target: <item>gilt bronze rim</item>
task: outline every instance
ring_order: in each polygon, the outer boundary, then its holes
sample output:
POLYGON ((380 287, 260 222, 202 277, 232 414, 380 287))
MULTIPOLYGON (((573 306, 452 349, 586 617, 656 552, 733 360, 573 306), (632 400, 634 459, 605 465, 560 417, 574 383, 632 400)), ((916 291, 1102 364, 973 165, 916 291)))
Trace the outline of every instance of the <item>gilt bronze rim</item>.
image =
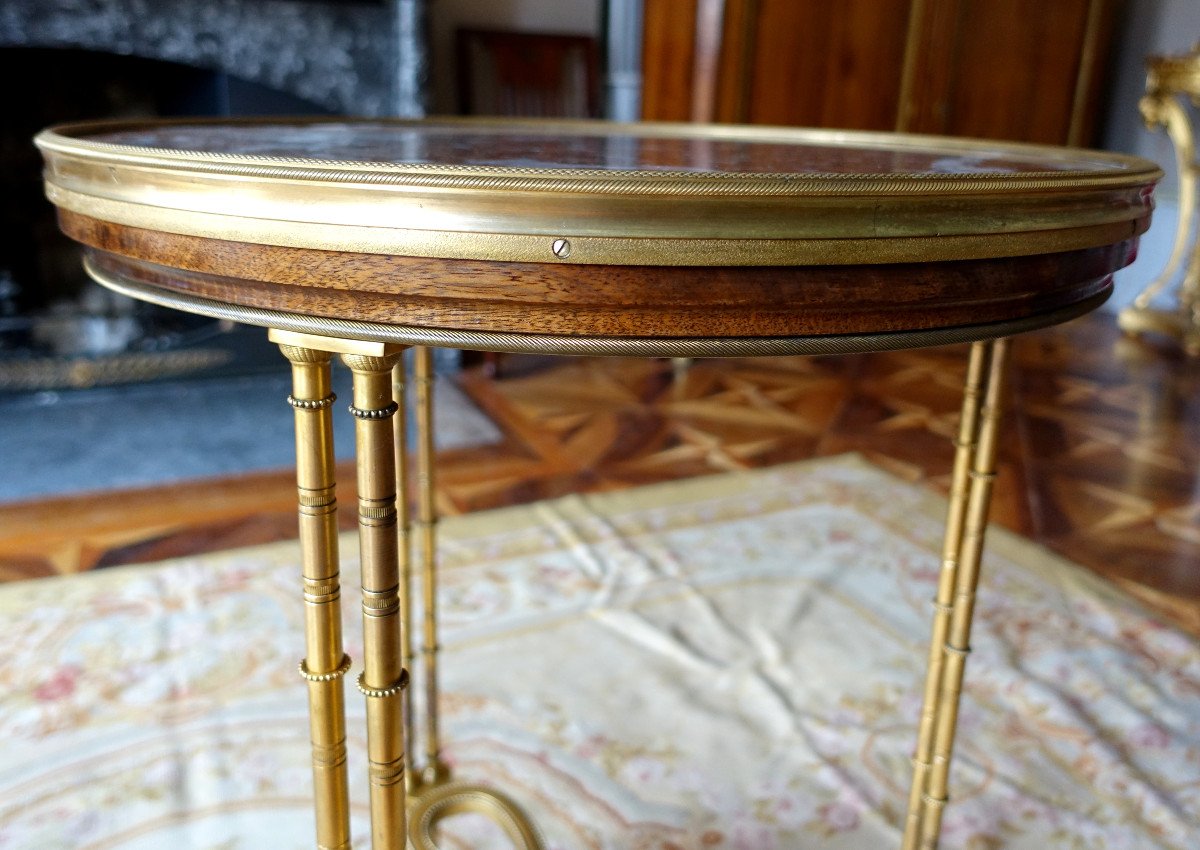
MULTIPOLYGON (((512 123, 494 120, 442 119, 432 122, 363 122, 362 127, 439 127, 499 135, 516 125, 536 133, 653 140, 843 146, 867 151, 958 156, 1008 155, 1045 161, 1048 170, 968 173, 777 173, 413 164, 188 151, 99 141, 97 135, 162 127, 164 122, 115 122, 67 125, 42 132, 36 140, 46 158, 46 190, 52 202, 65 209, 123 226, 277 246, 453 259, 610 265, 759 266, 933 261, 1026 255, 1094 247, 1145 232, 1152 206, 1149 190, 1162 173, 1153 163, 1132 156, 1042 146, 889 134, 778 128, 558 121, 512 123)), ((269 121, 267 126, 319 123, 269 121)), ((203 126, 210 122, 190 120, 175 124, 203 126)))

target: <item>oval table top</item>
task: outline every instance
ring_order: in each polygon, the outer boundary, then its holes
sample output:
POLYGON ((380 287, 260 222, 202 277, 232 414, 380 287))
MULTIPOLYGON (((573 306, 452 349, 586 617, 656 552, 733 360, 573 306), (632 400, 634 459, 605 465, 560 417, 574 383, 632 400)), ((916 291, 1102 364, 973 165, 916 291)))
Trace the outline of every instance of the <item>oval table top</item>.
POLYGON ((1148 228, 1158 167, 1136 157, 1064 148, 892 134, 749 127, 480 119, 384 120, 193 120, 75 124, 44 131, 36 140, 46 159, 45 186, 65 232, 88 247, 88 271, 103 283, 143 299, 256 324, 337 336, 507 351, 680 355, 765 354, 867 350, 992 338, 1064 320, 1096 307, 1111 291, 1111 274, 1135 257, 1137 237, 1148 228))

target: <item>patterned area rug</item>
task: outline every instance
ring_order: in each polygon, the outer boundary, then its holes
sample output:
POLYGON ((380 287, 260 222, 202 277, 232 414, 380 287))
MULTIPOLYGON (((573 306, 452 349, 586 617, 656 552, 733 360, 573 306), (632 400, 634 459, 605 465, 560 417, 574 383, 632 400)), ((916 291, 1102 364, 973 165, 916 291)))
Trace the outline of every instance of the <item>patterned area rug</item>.
MULTIPOLYGON (((448 519, 443 525, 444 725, 448 757, 460 777, 504 787, 533 813, 552 848, 747 850, 892 847, 898 843, 941 533, 942 500, 850 456, 448 519)), ((302 644, 296 549, 287 544, 1 587, 4 652, 0 665, 0 848, 304 848, 312 846, 305 692, 294 666, 302 644)), ((1003 531, 991 530, 944 834, 947 848, 1195 848, 1200 836, 1200 645, 1150 617, 1082 571, 1003 531)), ((356 846, 367 846, 362 700, 350 689, 351 755, 356 846)), ((464 817, 446 826, 447 848, 496 847, 486 826, 464 817)), ((357 601, 344 592, 351 655, 359 660, 357 601)), ((344 538, 345 587, 356 586, 355 540, 344 538)))

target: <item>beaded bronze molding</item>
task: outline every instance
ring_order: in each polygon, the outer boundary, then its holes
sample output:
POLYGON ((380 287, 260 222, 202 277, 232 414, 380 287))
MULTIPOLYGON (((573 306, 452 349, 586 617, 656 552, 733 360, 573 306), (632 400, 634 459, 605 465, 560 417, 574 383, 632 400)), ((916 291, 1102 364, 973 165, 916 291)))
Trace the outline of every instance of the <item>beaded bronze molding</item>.
POLYGON ((365 673, 360 674, 356 681, 357 689, 365 696, 371 698, 388 698, 399 694, 407 688, 410 680, 408 671, 406 669, 402 671, 400 679, 395 683, 387 688, 377 689, 366 686, 364 680, 365 673))
POLYGON ((367 420, 379 420, 388 418, 394 415, 398 409, 397 402, 393 402, 386 407, 377 409, 364 409, 356 407, 353 404, 348 407, 349 412, 358 419, 367 420))
POLYGON ((348 654, 344 654, 341 662, 335 670, 326 673, 316 674, 310 672, 307 667, 306 660, 301 660, 298 665, 298 671, 302 677, 311 682, 329 682, 340 678, 346 674, 352 665, 352 660, 348 654))
POLYGON ((337 397, 335 393, 331 393, 327 396, 320 399, 297 399, 293 396, 289 394, 287 397, 287 401, 293 408, 305 410, 319 410, 328 408, 335 402, 337 397))

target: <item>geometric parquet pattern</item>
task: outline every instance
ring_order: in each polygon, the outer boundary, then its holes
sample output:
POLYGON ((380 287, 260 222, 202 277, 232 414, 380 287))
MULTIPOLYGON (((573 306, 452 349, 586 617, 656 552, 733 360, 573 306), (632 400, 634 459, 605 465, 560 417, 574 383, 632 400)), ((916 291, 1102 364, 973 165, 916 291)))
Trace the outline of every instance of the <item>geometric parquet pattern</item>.
MULTIPOLYGON (((671 361, 590 359, 547 361, 545 368, 525 376, 493 380, 478 370, 465 375, 461 386, 510 435, 503 444, 449 453, 439 457, 443 510, 463 512, 586 489, 612 489, 678 477, 754 467, 853 450, 906 479, 948 490, 966 349, 961 347, 840 357, 694 361, 682 374, 671 361)), ((1200 364, 1171 351, 1124 339, 1109 314, 1099 314, 1064 326, 1020 337, 1014 349, 1010 394, 993 509, 997 521, 1102 574, 1200 632, 1200 364)))
MULTIPOLYGON (((956 429, 966 348, 960 347, 837 357, 694 361, 588 358, 503 361, 501 378, 476 367, 463 373, 459 385, 505 434, 500 443, 438 453, 438 498, 444 513, 461 513, 588 490, 604 490, 853 451, 909 480, 946 491, 952 459, 950 440, 956 429)), ((992 518, 1105 576, 1194 633, 1200 634, 1200 364, 1173 351, 1123 339, 1111 314, 1103 313, 1017 338, 992 518)), ((187 484, 121 494, 99 506, 74 497, 0 508, 0 579, 147 560, 295 536, 291 472, 279 471, 200 485, 187 484)), ((353 471, 339 468, 339 500, 347 505, 353 494, 353 471)), ((341 511, 347 528, 355 518, 341 511)))

